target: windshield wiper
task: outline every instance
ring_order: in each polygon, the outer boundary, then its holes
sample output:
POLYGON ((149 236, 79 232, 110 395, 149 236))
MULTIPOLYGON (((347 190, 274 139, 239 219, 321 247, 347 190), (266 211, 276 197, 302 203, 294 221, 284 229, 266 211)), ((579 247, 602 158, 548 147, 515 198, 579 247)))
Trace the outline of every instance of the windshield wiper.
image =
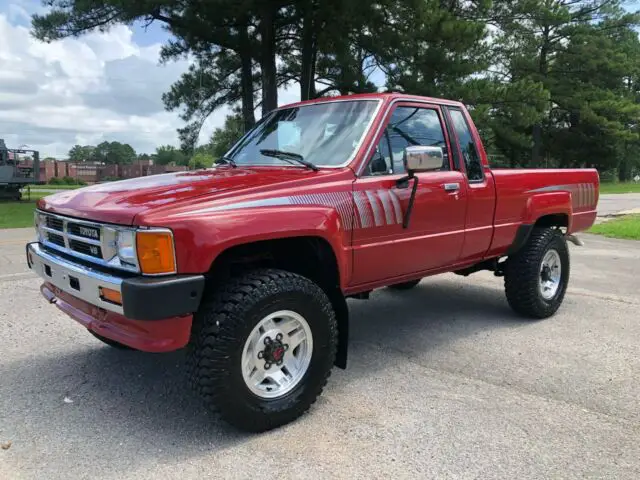
POLYGON ((306 161, 302 155, 296 153, 273 149, 261 149, 260 152, 261 154, 266 156, 273 157, 285 160, 292 160, 297 162, 313 170, 314 171, 318 171, 318 167, 313 164, 313 163, 306 161))
POLYGON ((214 163, 219 164, 228 164, 232 166, 233 168, 237 168, 237 164, 236 163, 232 158, 224 156, 222 156, 214 163))

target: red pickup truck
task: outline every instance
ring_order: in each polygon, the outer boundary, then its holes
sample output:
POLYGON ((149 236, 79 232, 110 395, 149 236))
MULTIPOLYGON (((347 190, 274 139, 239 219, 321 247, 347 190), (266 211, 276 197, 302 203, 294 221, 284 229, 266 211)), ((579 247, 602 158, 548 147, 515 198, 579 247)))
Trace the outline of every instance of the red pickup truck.
POLYGON ((423 277, 446 272, 466 275, 485 269, 504 277, 507 303, 523 317, 539 319, 554 315, 565 297, 570 267, 567 240, 581 243, 573 234, 594 224, 599 187, 599 174, 593 169, 555 170, 490 170, 480 137, 465 107, 458 102, 399 94, 375 94, 319 99, 281 107, 262 118, 213 168, 100 184, 41 198, 35 214, 37 242, 27 244, 27 265, 44 280, 41 290, 44 297, 110 346, 162 353, 186 347, 188 376, 206 402, 231 424, 248 431, 262 431, 288 423, 307 411, 325 386, 333 366, 346 367, 349 320, 346 298, 366 299, 371 291, 385 286, 400 291, 414 287, 423 277))

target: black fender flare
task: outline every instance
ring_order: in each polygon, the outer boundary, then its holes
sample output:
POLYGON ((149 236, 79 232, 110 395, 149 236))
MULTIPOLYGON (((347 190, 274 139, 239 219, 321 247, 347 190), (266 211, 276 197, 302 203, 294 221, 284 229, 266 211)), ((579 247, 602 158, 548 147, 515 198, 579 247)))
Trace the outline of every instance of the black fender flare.
POLYGON ((349 311, 346 299, 340 289, 335 289, 327 294, 333 306, 338 326, 338 341, 336 357, 334 363, 335 366, 342 369, 346 369, 348 353, 349 333, 349 311))
POLYGON ((512 255, 518 252, 527 242, 535 225, 533 224, 521 224, 518 228, 517 232, 511 245, 508 249, 506 253, 508 255, 512 255))

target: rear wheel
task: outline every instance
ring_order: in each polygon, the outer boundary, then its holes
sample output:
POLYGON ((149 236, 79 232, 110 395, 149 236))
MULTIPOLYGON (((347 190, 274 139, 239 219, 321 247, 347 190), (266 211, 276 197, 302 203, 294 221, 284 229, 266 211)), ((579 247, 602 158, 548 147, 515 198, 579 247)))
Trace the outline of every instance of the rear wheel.
POLYGON ((337 322, 331 303, 322 289, 306 278, 286 271, 268 269, 251 272, 229 282, 202 304, 195 316, 192 338, 189 347, 190 376, 193 384, 208 405, 217 411, 225 421, 243 430, 257 432, 268 430, 291 422, 307 411, 320 394, 328 379, 335 359, 337 344, 337 322))
POLYGON ((510 256, 505 266, 505 289, 508 302, 514 311, 529 318, 541 319, 550 317, 558 310, 564 298, 568 284, 570 269, 570 262, 568 246, 560 230, 555 228, 534 228, 526 245, 514 255, 510 256))
POLYGON ((389 285, 388 288, 395 290, 408 290, 413 288, 419 284, 421 280, 422 279, 416 279, 418 280, 414 280, 407 282, 400 283, 392 285, 389 285))

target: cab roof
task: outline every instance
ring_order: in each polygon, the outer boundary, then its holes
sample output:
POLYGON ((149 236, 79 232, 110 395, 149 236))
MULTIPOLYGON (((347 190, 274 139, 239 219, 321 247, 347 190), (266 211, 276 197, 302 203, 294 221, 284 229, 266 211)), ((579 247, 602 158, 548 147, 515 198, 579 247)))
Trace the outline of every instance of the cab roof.
POLYGON ((386 93, 375 93, 357 94, 329 97, 324 97, 282 105, 278 107, 279 109, 319 103, 350 100, 382 100, 385 104, 395 100, 417 101, 426 102, 443 105, 448 105, 460 107, 465 107, 461 102, 439 98, 428 97, 424 96, 413 95, 395 92, 388 92, 386 93))

